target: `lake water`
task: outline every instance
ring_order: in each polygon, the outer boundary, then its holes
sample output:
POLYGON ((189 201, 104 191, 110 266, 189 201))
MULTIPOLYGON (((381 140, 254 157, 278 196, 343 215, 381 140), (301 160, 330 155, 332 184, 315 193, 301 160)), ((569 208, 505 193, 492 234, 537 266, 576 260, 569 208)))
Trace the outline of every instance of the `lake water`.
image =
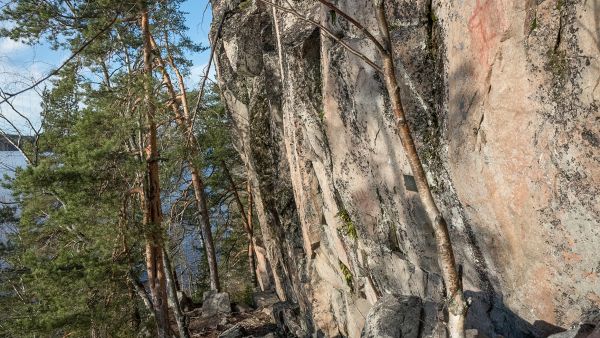
MULTIPOLYGON (((5 174, 12 177, 16 167, 24 167, 26 164, 25 160, 21 154, 17 151, 0 151, 0 179, 4 180, 5 174)), ((12 197, 10 191, 0 186, 0 202, 12 202, 12 197)))
MULTIPOLYGON (((0 151, 0 177, 1 181, 5 181, 5 176, 13 177, 16 167, 24 167, 26 164, 24 157, 17 151, 0 151)), ((6 244, 8 240, 7 235, 16 230, 13 224, 0 223, 0 245, 6 244)), ((9 203, 13 201, 11 191, 0 186, 0 202, 9 203)), ((6 263, 0 260, 0 270, 1 270, 7 267, 6 263)))

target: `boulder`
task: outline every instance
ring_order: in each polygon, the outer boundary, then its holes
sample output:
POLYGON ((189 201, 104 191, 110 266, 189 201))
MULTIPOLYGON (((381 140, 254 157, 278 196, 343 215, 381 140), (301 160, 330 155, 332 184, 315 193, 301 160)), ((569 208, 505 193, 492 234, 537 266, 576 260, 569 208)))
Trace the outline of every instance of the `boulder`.
POLYGON ((378 300, 371 309, 368 314, 365 325, 360 338, 395 338, 399 337, 408 338, 418 338, 421 319, 422 306, 422 302, 419 297, 388 294, 378 300))
POLYGON ((583 315, 579 323, 573 327, 569 330, 551 335, 547 338, 600 338, 600 309, 595 309, 587 312, 583 315))
POLYGON ((283 332, 285 337, 305 337, 309 335, 307 330, 303 325, 305 321, 300 311, 299 305, 288 302, 278 302, 272 305, 272 310, 271 315, 278 328, 283 332))
POLYGON ((488 338, 486 335, 480 332, 476 329, 469 329, 465 330, 465 337, 468 338, 488 338))
POLYGON ((203 294, 202 316, 207 317, 216 315, 220 313, 231 313, 231 306, 229 294, 225 292, 217 293, 212 291, 208 291, 203 294))
POLYGON ((269 333, 260 337, 257 338, 277 338, 277 337, 274 333, 270 332, 272 333, 269 333))
POLYGON ((600 332, 598 332, 593 325, 587 324, 577 324, 575 327, 569 330, 551 335, 547 338, 600 338, 600 335, 596 334, 600 332))
MULTIPOLYGON (((421 314, 422 322, 421 333, 421 337, 432 338, 447 338, 448 336, 446 330, 445 320, 446 314, 444 313, 445 305, 429 300, 425 300, 423 303, 423 310, 421 314)), ((482 338, 486 337, 475 330, 477 337, 482 338)), ((468 331, 464 333, 468 336, 468 331)))

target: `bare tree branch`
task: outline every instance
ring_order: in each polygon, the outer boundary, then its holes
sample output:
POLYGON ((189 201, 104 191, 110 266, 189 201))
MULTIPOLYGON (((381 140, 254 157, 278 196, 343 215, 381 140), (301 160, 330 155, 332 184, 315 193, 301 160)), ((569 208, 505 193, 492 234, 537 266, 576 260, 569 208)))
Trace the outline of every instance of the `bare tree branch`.
POLYGON ((212 41, 210 54, 208 64, 206 67, 198 95, 197 101, 193 111, 193 115, 191 119, 193 125, 197 112, 198 114, 205 90, 206 83, 208 79, 210 70, 214 57, 216 44, 221 34, 223 24, 225 20, 228 15, 228 12, 225 12, 222 17, 219 24, 217 31, 212 41))
MULTIPOLYGON (((29 127, 34 131, 36 135, 40 133, 41 127, 37 129, 35 127, 31 121, 31 119, 26 116, 17 109, 16 108, 13 103, 6 99, 5 103, 10 107, 13 112, 26 121, 29 127)), ((4 99, 7 97, 6 96, 5 92, 1 89, 0 90, 0 98, 4 99)))
POLYGON ((109 30, 112 26, 117 20, 118 16, 115 16, 109 23, 93 36, 85 42, 78 48, 58 67, 49 73, 45 76, 35 82, 31 85, 16 92, 12 93, 8 93, 4 92, 3 97, 0 101, 0 104, 7 102, 11 98, 15 97, 36 87, 53 76, 59 73, 62 69, 95 40, 104 33, 109 30))
POLYGON ((374 43, 378 50, 382 53, 387 53, 390 51, 383 47, 383 46, 371 32, 365 27, 356 20, 346 13, 334 5, 330 2, 325 0, 316 0, 318 1, 332 10, 341 16, 348 21, 362 32, 374 43))

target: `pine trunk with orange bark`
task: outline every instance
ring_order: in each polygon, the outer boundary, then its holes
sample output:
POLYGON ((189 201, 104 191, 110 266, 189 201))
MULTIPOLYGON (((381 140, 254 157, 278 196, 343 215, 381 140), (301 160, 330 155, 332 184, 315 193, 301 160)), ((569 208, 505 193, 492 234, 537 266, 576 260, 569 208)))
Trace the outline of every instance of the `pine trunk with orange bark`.
POLYGON ((146 130, 144 151, 146 163, 143 198, 144 203, 143 220, 145 231, 145 254, 149 288, 157 326, 157 337, 169 337, 169 327, 166 276, 163 261, 163 239, 159 173, 157 139, 157 128, 155 120, 155 114, 156 110, 152 98, 152 50, 150 40, 149 16, 147 6, 144 1, 140 3, 141 18, 140 22, 143 41, 144 81, 144 101, 146 108, 146 130))

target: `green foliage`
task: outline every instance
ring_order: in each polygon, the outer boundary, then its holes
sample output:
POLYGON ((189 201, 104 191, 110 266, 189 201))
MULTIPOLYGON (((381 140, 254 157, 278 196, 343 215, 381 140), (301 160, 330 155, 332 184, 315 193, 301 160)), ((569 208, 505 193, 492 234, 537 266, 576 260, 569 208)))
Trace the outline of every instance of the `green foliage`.
POLYGON ((341 209, 335 216, 339 217, 343 224, 342 225, 341 229, 345 235, 349 236, 351 239, 356 240, 358 237, 357 230, 355 225, 351 219, 346 209, 341 209))
MULTIPOLYGON (((85 108, 79 109, 72 103, 78 87, 70 70, 61 77, 54 90, 45 94, 44 109, 45 133, 40 137, 41 150, 37 165, 18 170, 10 186, 18 199, 21 210, 18 232, 12 239, 15 246, 5 257, 13 269, 13 276, 2 283, 2 289, 8 292, 16 286, 23 291, 1 299, 2 316, 7 319, 2 333, 11 336, 44 336, 65 335, 86 336, 91 330, 114 336, 131 335, 129 321, 135 311, 135 303, 131 301, 126 277, 131 263, 118 254, 123 235, 135 239, 135 229, 120 228, 119 211, 130 182, 135 175, 135 159, 125 155, 124 143, 132 128, 126 120, 119 118, 111 106, 112 98, 108 96, 97 99, 89 95, 82 99, 87 103, 85 108)), ((140 247, 131 247, 132 253, 140 252, 140 247)))
MULTIPOLYGON (((9 208, 1 208, 0 220, 17 223, 18 232, 11 239, 11 246, 0 248, 1 258, 10 264, 10 268, 0 274, 0 306, 0 336, 102 336, 123 337, 135 335, 148 322, 149 315, 129 284, 128 275, 142 276, 145 271, 143 246, 148 229, 142 227, 142 206, 137 191, 145 178, 147 163, 143 158, 146 112, 142 103, 144 82, 149 81, 156 91, 151 101, 155 105, 160 155, 159 160, 164 227, 153 229, 175 246, 174 265, 186 259, 183 247, 176 247, 185 236, 198 235, 198 211, 189 188, 190 174, 189 159, 202 170, 222 279, 222 286, 241 302, 249 302, 252 288, 248 269, 247 238, 241 226, 242 214, 232 203, 231 187, 224 176, 223 163, 228 167, 243 196, 245 168, 233 146, 230 131, 233 127, 215 87, 208 88, 194 120, 193 130, 200 146, 199 153, 191 154, 186 136, 174 125, 169 96, 161 85, 162 78, 157 70, 150 79, 140 71, 141 47, 140 29, 136 23, 140 1, 90 0, 61 1, 15 0, 0 9, 0 19, 10 23, 0 30, 0 36, 32 43, 49 42, 54 48, 80 52, 57 75, 51 89, 43 92, 43 131, 33 165, 19 170, 9 184, 18 202, 21 213, 18 221, 9 208), (95 35, 93 42, 79 49, 95 35)), ((174 62, 183 76, 189 75, 190 61, 184 56, 189 52, 197 53, 206 49, 193 43, 185 34, 184 17, 179 9, 180 1, 148 1, 151 15, 151 31, 158 44, 156 52, 166 58, 166 38, 174 62)), ((193 249, 200 260, 193 262, 191 293, 199 295, 208 288, 204 250, 194 242, 193 249)), ((188 102, 192 108, 198 94, 187 90, 188 102)))
POLYGON ((537 21, 537 17, 534 17, 532 21, 530 26, 530 30, 529 33, 533 32, 537 27, 538 25, 537 21))
POLYGON ((325 113, 324 111, 320 111, 318 114, 318 116, 321 122, 324 123, 325 123, 326 120, 325 113))
POLYGON ((351 271, 350 270, 343 262, 339 261, 339 266, 343 276, 343 278, 346 283, 353 293, 354 290, 353 281, 353 276, 351 271))
POLYGON ((336 24, 337 18, 337 14, 334 10, 330 10, 329 12, 331 19, 332 24, 336 24))
POLYGON ((0 224, 12 224, 17 223, 18 219, 16 215, 16 207, 9 205, 3 205, 5 206, 0 206, 0 224))
POLYGON ((232 293, 231 294, 231 301, 240 304, 245 304, 251 306, 253 305, 253 295, 254 291, 251 285, 250 284, 246 284, 244 288, 236 290, 232 293))
POLYGON ((429 18, 431 23, 437 23, 438 19, 439 20, 437 16, 436 15, 434 10, 430 10, 429 14, 430 18, 429 18))

